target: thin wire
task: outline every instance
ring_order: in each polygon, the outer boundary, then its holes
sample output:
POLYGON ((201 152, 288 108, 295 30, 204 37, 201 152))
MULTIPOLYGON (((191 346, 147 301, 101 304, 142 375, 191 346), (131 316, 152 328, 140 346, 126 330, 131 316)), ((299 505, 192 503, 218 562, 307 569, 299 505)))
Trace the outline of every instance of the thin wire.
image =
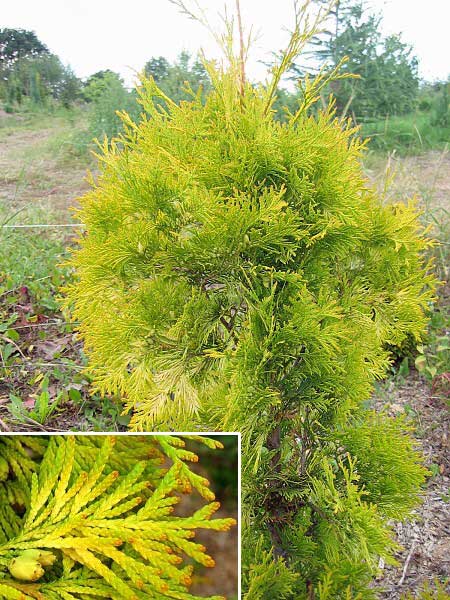
POLYGON ((56 321, 49 321, 51 322, 40 323, 34 324, 36 323, 32 323, 25 325, 17 326, 11 325, 11 329, 19 330, 20 329, 32 328, 49 327, 55 327, 63 325, 76 325, 80 323, 78 322, 56 321))
POLYGON ((34 361, 26 357, 21 363, 16 363, 8 365, 0 365, 0 369, 7 371, 13 368, 19 368, 21 369, 33 367, 64 367, 81 371, 85 369, 85 367, 81 365, 75 363, 59 362, 44 362, 34 361))
POLYGON ((72 224, 42 224, 20 225, 8 225, 10 224, 1 225, 0 228, 13 228, 11 229, 20 228, 42 228, 75 227, 85 227, 85 224, 74 223, 72 224))

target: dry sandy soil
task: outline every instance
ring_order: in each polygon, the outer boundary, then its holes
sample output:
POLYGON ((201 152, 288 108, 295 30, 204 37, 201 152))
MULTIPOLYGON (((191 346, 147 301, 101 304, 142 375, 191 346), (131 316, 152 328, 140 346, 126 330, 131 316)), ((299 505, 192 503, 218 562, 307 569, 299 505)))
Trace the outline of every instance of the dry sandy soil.
POLYGON ((427 466, 434 473, 429 479, 423 494, 423 503, 414 513, 412 520, 404 523, 394 523, 393 527, 398 541, 403 548, 396 556, 399 563, 397 567, 386 566, 382 569, 376 584, 380 589, 380 598, 397 600, 406 592, 415 592, 424 586, 424 582, 443 581, 450 573, 450 457, 449 453, 450 441, 449 429, 450 419, 450 411, 443 399, 432 393, 429 385, 414 371, 401 383, 388 382, 376 399, 376 408, 385 409, 392 415, 405 413, 413 416, 416 429, 416 436, 425 456, 427 466))
POLYGON ((386 158, 379 157, 369 160, 369 166, 366 170, 369 176, 381 191, 384 187, 388 174, 395 175, 386 195, 388 200, 404 200, 408 198, 416 197, 423 206, 429 204, 433 209, 450 211, 450 151, 430 151, 418 156, 397 157, 395 153, 386 158))
MULTIPOLYGON (((426 582, 443 581, 450 576, 450 431, 450 409, 441 396, 433 393, 431 386, 414 369, 406 379, 386 382, 383 390, 373 399, 377 408, 386 410, 392 415, 405 413, 411 417, 416 428, 415 434, 426 458, 426 463, 433 473, 427 483, 423 496, 423 503, 415 512, 410 522, 393 524, 397 539, 403 548, 397 555, 398 567, 383 566, 375 586, 379 589, 380 599, 398 600, 406 593, 416 594, 426 582)), ((432 235, 448 245, 450 229, 450 152, 431 151, 420 156, 400 157, 393 155, 384 159, 378 157, 368 161, 367 174, 389 202, 415 198, 425 213, 433 215, 436 220, 432 235), (384 192, 386 180, 394 176, 389 188, 384 192)), ((440 303, 448 307, 450 303, 450 289, 448 283, 440 292, 440 303)), ((440 277, 448 279, 450 265, 441 264, 440 277)))

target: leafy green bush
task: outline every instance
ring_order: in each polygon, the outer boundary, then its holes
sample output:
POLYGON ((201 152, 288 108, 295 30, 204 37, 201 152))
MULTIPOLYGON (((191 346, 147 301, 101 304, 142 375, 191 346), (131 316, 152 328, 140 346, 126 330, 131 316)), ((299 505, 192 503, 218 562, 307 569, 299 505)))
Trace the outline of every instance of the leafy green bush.
POLYGON ((101 174, 94 188, 81 201, 80 217, 88 229, 72 259, 78 278, 67 290, 90 360, 96 388, 104 393, 120 391, 126 400, 133 430, 203 428, 242 431, 243 445, 243 557, 244 589, 247 600, 371 598, 368 583, 382 556, 389 563, 396 548, 387 519, 406 515, 417 500, 426 472, 403 423, 365 409, 375 379, 383 377, 392 359, 388 347, 400 346, 409 335, 418 342, 426 330, 428 306, 434 295, 434 280, 424 255, 428 245, 413 204, 383 205, 364 177, 360 162, 362 145, 351 126, 336 119, 331 107, 310 117, 310 109, 329 80, 324 76, 305 83, 301 106, 282 123, 275 119, 273 106, 280 77, 307 39, 297 26, 287 50, 267 87, 254 87, 244 80, 240 61, 229 55, 230 69, 224 72, 208 64, 212 93, 177 105, 149 79, 138 90, 146 117, 136 125, 125 113, 126 134, 106 147, 100 162, 101 174))
POLYGON ((130 114, 132 118, 137 118, 139 114, 139 108, 134 92, 128 92, 120 79, 111 76, 104 79, 104 86, 100 89, 98 94, 93 97, 92 108, 89 119, 89 132, 92 137, 101 140, 105 137, 110 138, 117 136, 122 130, 122 122, 116 111, 125 110, 130 114))
POLYGON ((78 154, 84 154, 87 148, 93 148, 93 140, 103 141, 107 138, 111 139, 123 131, 122 119, 118 116, 118 111, 124 110, 133 118, 138 119, 140 110, 135 91, 129 92, 124 86, 123 80, 115 73, 106 70, 102 76, 93 77, 83 91, 84 97, 89 100, 88 119, 88 128, 72 136, 70 150, 78 154))

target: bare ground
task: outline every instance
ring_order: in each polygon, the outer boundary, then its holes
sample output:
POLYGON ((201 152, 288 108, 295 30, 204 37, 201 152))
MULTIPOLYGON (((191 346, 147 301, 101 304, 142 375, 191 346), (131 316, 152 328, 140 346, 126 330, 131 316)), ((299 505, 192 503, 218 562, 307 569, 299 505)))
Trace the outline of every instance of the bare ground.
POLYGON ((450 150, 439 151, 431 151, 418 156, 397 157, 395 153, 385 157, 376 156, 369 159, 369 165, 366 171, 369 177, 377 186, 380 191, 384 190, 386 179, 395 176, 385 196, 388 201, 404 200, 408 198, 416 198, 423 208, 428 207, 440 211, 450 212, 450 150))
POLYGON ((382 393, 375 398, 375 407, 388 411, 391 416, 404 413, 411 415, 416 427, 416 436, 425 456, 426 464, 432 474, 429 479, 423 494, 423 503, 414 513, 411 521, 393 524, 397 539, 403 548, 396 556, 399 563, 397 567, 384 566, 375 587, 380 589, 380 599, 398 600, 405 592, 415 592, 423 587, 425 582, 441 581, 450 574, 450 459, 449 451, 450 443, 450 411, 443 398, 432 393, 429 384, 414 371, 410 375, 401 383, 391 381, 387 383, 382 393))
MULTIPOLYGON (((404 523, 392 523, 397 539, 403 549, 396 555, 398 567, 379 565, 383 568, 375 585, 382 599, 398 600, 406 593, 418 594, 427 581, 433 589, 436 581, 443 582, 450 577, 450 463, 449 451, 450 441, 450 408, 444 397, 449 393, 447 380, 445 390, 433 390, 432 386, 413 369, 406 379, 388 380, 374 399, 375 406, 393 415, 405 413, 410 416, 415 426, 415 435, 426 459, 426 464, 432 473, 423 494, 423 503, 415 512, 411 520, 404 523)), ((431 151, 419 156, 398 157, 394 154, 385 158, 373 157, 366 166, 366 173, 389 203, 413 197, 424 212, 424 220, 432 225, 431 235, 442 243, 439 276, 448 280, 449 266, 447 258, 450 226, 450 155, 448 151, 431 151), (385 193, 386 181, 393 178, 385 193)), ((440 292, 440 306, 449 308, 450 300, 450 291, 448 283, 440 292)))
MULTIPOLYGON (((114 430, 122 427, 110 418, 111 413, 120 414, 121 407, 113 400, 105 418, 86 420, 86 412, 96 414, 95 404, 99 399, 92 399, 89 393, 89 383, 81 374, 82 351, 80 343, 61 313, 43 309, 25 286, 0 293, 0 322, 13 314, 18 315, 13 327, 21 337, 14 341, 16 351, 6 366, 0 355, 0 431, 45 430, 80 430, 104 428, 114 430), (64 385, 66 394, 53 414, 43 425, 31 418, 14 419, 8 408, 11 393, 20 396, 26 408, 33 409, 40 388, 34 379, 45 372, 50 375, 49 399, 52 403, 64 385), (71 402, 68 396, 69 389, 80 391, 79 402, 71 402), (60 373, 58 382, 53 376, 60 373)), ((66 224, 72 221, 71 208, 88 187, 85 177, 88 160, 75 158, 64 151, 64 146, 74 129, 67 121, 59 118, 45 118, 43 124, 27 122, 27 118, 0 114, 0 223, 13 217, 7 224, 66 224)), ((72 229, 35 230, 15 230, 28 239, 49 236, 58 237, 62 247, 71 245, 72 229)), ((8 278, 0 253, 0 286, 4 277, 8 278)), ((49 279, 53 275, 49 269, 47 274, 49 279)))
MULTIPOLYGON (((209 555, 213 557, 215 564, 214 568, 198 568, 194 578, 191 593, 201 596, 210 596, 218 593, 227 598, 237 598, 238 588, 238 525, 225 532, 217 532, 206 530, 202 530, 197 533, 195 541, 205 546, 209 555)), ((239 518, 239 509, 237 505, 237 498, 231 498, 214 514, 214 518, 234 518, 237 522, 239 518)), ((193 495, 187 495, 182 500, 180 508, 177 510, 177 514, 190 514, 199 508, 197 498, 193 495)), ((207 472, 200 463, 191 467, 199 474, 210 479, 207 472)))

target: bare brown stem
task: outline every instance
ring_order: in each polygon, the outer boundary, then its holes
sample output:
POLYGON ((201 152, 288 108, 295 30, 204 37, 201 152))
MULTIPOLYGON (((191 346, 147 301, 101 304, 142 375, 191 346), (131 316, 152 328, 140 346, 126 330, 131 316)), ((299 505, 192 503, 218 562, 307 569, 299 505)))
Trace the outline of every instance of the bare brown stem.
POLYGON ((244 37, 243 32, 242 19, 240 7, 240 0, 236 0, 236 9, 238 22, 239 38, 240 52, 239 56, 240 68, 240 94, 242 98, 244 96, 245 82, 245 52, 244 37))

